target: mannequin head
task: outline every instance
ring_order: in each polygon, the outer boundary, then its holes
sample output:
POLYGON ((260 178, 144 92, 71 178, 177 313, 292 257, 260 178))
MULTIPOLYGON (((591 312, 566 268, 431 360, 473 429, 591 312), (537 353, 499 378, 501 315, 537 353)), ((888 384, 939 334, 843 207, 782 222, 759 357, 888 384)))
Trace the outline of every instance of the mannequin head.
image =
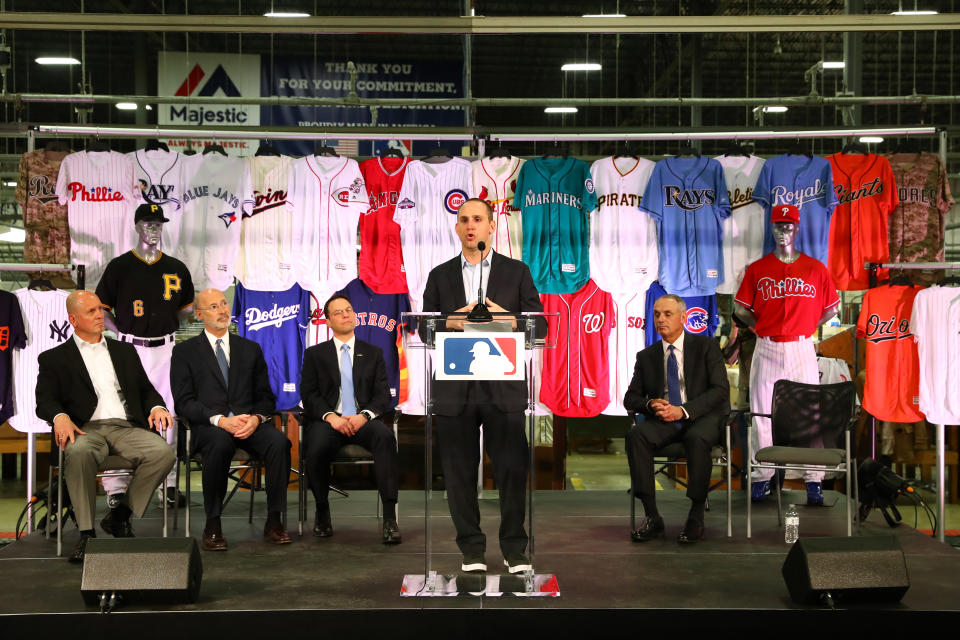
POLYGON ((776 246, 779 248, 785 248, 793 246, 799 224, 792 222, 775 222, 772 231, 776 246))
POLYGON ((140 246, 144 247, 155 248, 159 245, 161 237, 163 223, 158 221, 140 221, 135 224, 135 228, 139 239, 140 246))

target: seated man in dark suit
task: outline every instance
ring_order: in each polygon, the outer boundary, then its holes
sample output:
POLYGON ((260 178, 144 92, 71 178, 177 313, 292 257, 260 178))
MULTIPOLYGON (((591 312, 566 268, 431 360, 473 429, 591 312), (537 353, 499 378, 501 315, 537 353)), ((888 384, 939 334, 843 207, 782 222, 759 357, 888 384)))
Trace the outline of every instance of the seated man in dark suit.
POLYGON ((729 385, 720 348, 713 339, 683 331, 686 307, 681 297, 666 294, 655 301, 653 321, 662 340, 638 353, 633 377, 624 398, 625 408, 642 416, 645 420, 628 431, 626 447, 631 475, 633 495, 642 501, 646 517, 632 536, 637 543, 664 537, 664 524, 656 505, 653 455, 656 450, 674 441, 682 441, 685 447, 689 479, 687 494, 692 503, 688 517, 678 539, 682 543, 694 543, 704 535, 704 510, 711 473, 710 449, 719 442, 722 427, 729 411, 729 385))
POLYGON ((333 534, 328 497, 330 466, 340 448, 348 444, 358 444, 373 453, 376 479, 384 511, 382 538, 384 544, 396 544, 402 541, 396 517, 398 490, 397 444, 393 432, 379 417, 388 410, 391 398, 383 355, 380 348, 355 338, 354 331, 357 320, 349 299, 344 294, 335 294, 324 304, 324 315, 334 335, 332 339, 307 349, 304 356, 301 384, 301 396, 305 414, 304 446, 307 477, 316 502, 315 536, 326 537, 333 534))
POLYGON ((108 455, 119 455, 133 462, 135 467, 128 491, 129 505, 119 503, 100 524, 116 537, 133 537, 129 519, 132 512, 141 518, 154 490, 175 464, 175 453, 156 432, 171 427, 173 423, 160 395, 151 384, 132 345, 103 337, 104 319, 102 302, 91 291, 77 290, 67 297, 68 319, 74 329, 74 335, 59 346, 41 353, 36 388, 36 414, 53 425, 55 443, 64 450, 64 476, 82 537, 68 559, 72 562, 83 562, 87 540, 95 535, 93 521, 96 493, 96 477, 99 467, 108 455))
POLYGON ((276 544, 290 544, 291 539, 281 523, 281 512, 285 509, 290 465, 290 440, 274 427, 271 416, 275 411, 275 397, 269 384, 267 368, 261 348, 256 342, 228 333, 230 322, 230 308, 222 292, 208 288, 197 295, 194 306, 196 315, 204 324, 204 332, 174 347, 171 364, 171 385, 177 414, 190 422, 192 429, 192 450, 201 454, 203 461, 202 479, 206 520, 202 541, 204 549, 224 552, 228 546, 221 527, 221 509, 226 492, 229 467, 236 449, 241 447, 265 462, 268 516, 263 538, 276 544))

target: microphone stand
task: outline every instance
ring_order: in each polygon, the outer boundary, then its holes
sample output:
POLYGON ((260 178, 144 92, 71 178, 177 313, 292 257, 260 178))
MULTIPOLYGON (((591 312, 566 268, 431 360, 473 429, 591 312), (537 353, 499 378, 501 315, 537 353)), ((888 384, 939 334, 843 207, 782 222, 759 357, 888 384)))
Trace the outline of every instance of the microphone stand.
POLYGON ((478 265, 480 272, 480 281, 477 294, 477 303, 467 316, 467 320, 473 322, 489 322, 493 320, 493 316, 484 302, 482 282, 482 275, 483 253, 486 249, 486 245, 482 240, 478 244, 478 249, 481 255, 481 260, 478 265))

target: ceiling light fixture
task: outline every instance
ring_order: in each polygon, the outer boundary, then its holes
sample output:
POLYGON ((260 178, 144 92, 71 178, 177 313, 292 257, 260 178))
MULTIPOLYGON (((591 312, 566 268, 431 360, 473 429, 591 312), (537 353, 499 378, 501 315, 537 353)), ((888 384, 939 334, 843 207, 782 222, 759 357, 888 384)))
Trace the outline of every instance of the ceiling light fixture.
POLYGON ((544 110, 545 113, 577 113, 578 111, 577 107, 546 107, 544 110))
POLYGON ((310 17, 310 13, 296 12, 284 12, 271 11, 262 15, 269 18, 301 18, 310 17))
POLYGON ((899 10, 891 13, 891 15, 905 16, 916 15, 936 15, 939 13, 934 10, 899 10))
POLYGON ((602 69, 602 65, 597 63, 568 63, 561 66, 561 71, 598 71, 602 69))
POLYGON ((627 17, 626 14, 615 13, 613 14, 583 14, 582 17, 585 18, 623 18, 627 17))
POLYGON ((130 102, 120 102, 115 105, 117 109, 122 110, 137 110, 137 104, 130 102))
POLYGON ((80 61, 72 57, 37 57, 34 62, 43 65, 77 65, 81 64, 80 61))
POLYGON ((878 144, 884 141, 884 137, 872 136, 863 136, 859 138, 859 143, 869 144, 873 143, 874 144, 878 144))
POLYGON ((11 228, 6 232, 0 235, 0 242, 22 243, 25 239, 25 230, 18 228, 11 228))
POLYGON ((841 61, 821 61, 820 66, 823 69, 845 69, 845 62, 841 61))

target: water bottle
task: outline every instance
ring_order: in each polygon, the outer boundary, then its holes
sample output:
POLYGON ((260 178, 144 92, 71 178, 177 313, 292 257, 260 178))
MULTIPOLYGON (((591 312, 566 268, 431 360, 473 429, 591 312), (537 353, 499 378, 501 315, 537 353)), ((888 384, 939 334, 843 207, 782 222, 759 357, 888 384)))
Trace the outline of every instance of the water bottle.
POLYGON ((785 514, 784 520, 785 524, 785 543, 791 545, 796 542, 799 536, 799 514, 794 504, 791 504, 785 514))

